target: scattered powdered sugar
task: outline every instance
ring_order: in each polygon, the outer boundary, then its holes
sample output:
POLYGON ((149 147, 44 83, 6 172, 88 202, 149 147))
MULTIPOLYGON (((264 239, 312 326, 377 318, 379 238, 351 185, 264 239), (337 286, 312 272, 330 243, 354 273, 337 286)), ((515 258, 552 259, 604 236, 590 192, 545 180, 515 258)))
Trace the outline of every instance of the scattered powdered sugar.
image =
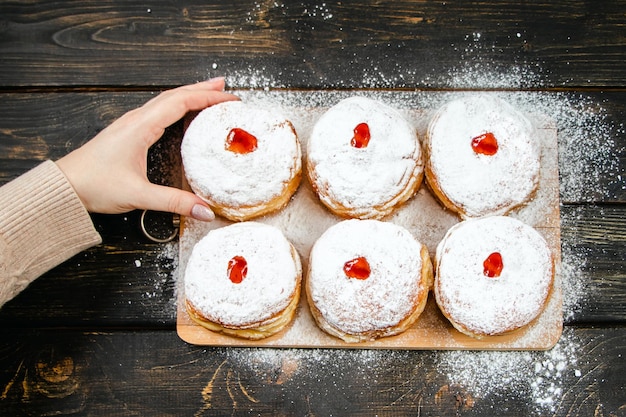
MULTIPOLYGON (((580 202, 611 198, 611 187, 624 187, 616 154, 614 135, 624 133, 623 125, 615 123, 597 99, 585 93, 514 91, 543 86, 542 68, 517 65, 498 67, 475 58, 486 46, 481 41, 480 33, 468 34, 466 42, 450 46, 462 50, 465 58, 459 66, 436 76, 426 76, 421 82, 423 86, 461 90, 483 90, 509 101, 523 113, 543 115, 557 127, 560 179, 560 197, 562 202, 580 202), (601 183, 599 178, 607 178, 607 173, 615 173, 615 182, 607 184, 601 183)), ((474 396, 496 403, 504 398, 517 397, 523 402, 531 401, 530 416, 557 412, 566 388, 583 375, 577 362, 582 347, 573 330, 566 327, 560 341, 549 351, 504 352, 500 351, 440 351, 427 353, 435 356, 437 373, 445 375, 450 385, 457 385, 474 396)), ((268 376, 275 375, 277 369, 289 370, 290 375, 304 376, 311 369, 321 369, 331 374, 348 369, 363 376, 365 382, 376 381, 380 372, 384 372, 386 360, 395 363, 420 352, 363 350, 273 349, 228 349, 225 354, 234 365, 268 376)), ((278 105, 287 104, 305 109, 327 106, 350 94, 330 91, 288 92, 290 86, 281 81, 281 75, 262 67, 250 67, 226 75, 227 84, 245 99, 266 101, 275 99, 278 105), (282 90, 279 97, 271 96, 275 89, 282 90)), ((566 319, 571 318, 583 308, 588 279, 584 271, 589 261, 586 248, 564 243, 562 247, 562 262, 563 314, 566 319)), ((431 114, 443 104, 468 92, 418 91, 373 91, 368 93, 400 109, 418 109, 431 114)), ((384 73, 375 66, 364 65, 360 87, 376 89, 392 87, 405 87, 404 80, 414 80, 417 76, 412 68, 397 68, 397 74, 384 73)), ((444 228, 419 232, 432 248, 445 232, 444 228)), ((562 225, 570 227, 574 226, 581 211, 575 209, 561 215, 562 225)), ((344 84, 315 79, 326 88, 345 88, 344 84)), ((163 245, 167 262, 176 257, 172 245, 163 245)), ((320 233, 333 222, 328 219, 317 228, 300 233, 320 233)), ((324 14, 323 19, 332 18, 332 12, 326 8, 315 11, 324 14)), ((428 216, 417 212, 415 216, 425 216, 419 223, 428 225, 428 216)), ((511 34, 520 38, 523 34, 511 34)), ((213 70, 220 68, 214 63, 213 70)), ((425 195, 418 193, 417 199, 425 195)))
MULTIPOLYGON (((542 415, 558 412, 563 397, 568 395, 564 391, 585 374, 577 363, 581 346, 573 330, 566 327, 558 343, 549 351, 438 351, 427 353, 435 356, 437 373, 445 375, 450 384, 496 407, 503 398, 512 398, 530 404, 529 415, 542 415)), ((525 114, 540 115, 557 127, 561 201, 592 201, 596 198, 611 198, 611 184, 603 184, 598 180, 619 167, 613 136, 624 131, 622 125, 617 125, 595 99, 584 94, 557 92, 504 91, 488 93, 508 101, 525 114)), ((423 353, 390 350, 258 349, 227 349, 228 359, 236 366, 264 375, 277 375, 277 368, 287 372, 290 377, 299 377, 305 385, 312 368, 331 375, 350 369, 350 378, 354 378, 354 369, 358 369, 358 377, 365 383, 376 381, 385 368, 385 363, 395 363, 423 353)), ((297 107, 308 115, 301 135, 308 136, 313 121, 321 114, 316 108, 324 108, 351 94, 350 92, 325 91, 271 91, 284 85, 263 75, 262 70, 230 75, 227 80, 236 80, 235 85, 255 88, 236 92, 246 100, 272 101, 278 106, 297 107)), ((566 243, 562 244, 562 263, 560 271, 563 295, 563 315, 566 321, 573 318, 584 306, 589 284, 585 271, 589 261, 586 248, 566 243)), ((538 75, 526 69, 514 68, 508 72, 495 74, 467 65, 450 74, 449 87, 473 89, 491 85, 495 88, 514 89, 537 84, 538 75)), ((417 111, 432 115, 444 103, 470 92, 398 91, 366 91, 365 93, 405 112, 417 111)), ((400 221, 432 249, 456 220, 452 216, 445 222, 433 224, 427 210, 414 212, 412 218, 404 218, 406 213, 399 213, 400 221)), ((289 240, 300 240, 299 250, 306 259, 302 235, 320 234, 335 221, 327 215, 324 221, 305 230, 291 229, 289 240)), ((562 226, 574 227, 583 210, 572 209, 561 213, 562 226)), ((430 201, 430 194, 421 190, 408 204, 418 204, 424 208, 424 200, 430 201)), ((621 180, 616 173, 616 182, 621 180)))
MULTIPOLYGON (((568 389, 587 375, 590 364, 578 362, 583 345, 572 330, 566 329, 559 343, 550 351, 430 351, 306 349, 229 349, 224 352, 227 365, 240 374, 252 375, 265 384, 274 384, 279 389, 284 389, 287 384, 294 383, 313 400, 318 396, 323 400, 328 384, 318 381, 332 379, 336 390, 333 394, 341 398, 358 396, 353 387, 366 387, 380 399, 389 394, 391 404, 402 399, 414 402, 417 408, 421 402, 437 404, 438 396, 447 386, 447 391, 461 393, 468 402, 468 409, 473 407, 482 410, 502 411, 503 401, 527 405, 523 415, 532 416, 543 416, 562 412, 568 401, 568 389), (393 373, 394 386, 389 386, 389 372, 393 373), (434 369, 438 375, 429 375, 434 369)), ((389 407, 384 402, 380 406, 389 407)))
POLYGON ((566 328, 558 344, 549 351, 504 352, 500 351, 449 351, 440 353, 437 369, 446 375, 450 385, 460 386, 467 392, 480 399, 496 399, 516 395, 521 399, 529 398, 532 402, 533 409, 528 410, 530 415, 543 415, 547 412, 553 413, 558 409, 566 387, 571 386, 573 381, 580 377, 581 371, 577 364, 581 346, 573 331, 566 328))
POLYGON ((147 300, 167 300, 163 310, 166 318, 175 318, 177 306, 177 284, 170 279, 171 276, 178 277, 179 253, 179 247, 177 242, 168 242, 158 247, 156 255, 156 263, 157 269, 155 274, 148 277, 149 280, 147 288, 142 297, 147 300))
POLYGON ((612 197, 611 189, 620 183, 619 172, 619 164, 614 136, 623 133, 624 126, 611 121, 602 106, 583 94, 565 93, 527 93, 519 92, 510 94, 510 100, 523 110, 532 113, 544 115, 555 123, 558 134, 560 192, 561 202, 591 202, 612 197), (608 184, 601 183, 600 178, 612 177, 616 179, 608 184))
MULTIPOLYGON (((328 107, 355 93, 348 91, 283 91, 245 90, 235 92, 245 101, 278 109, 294 121, 304 149, 315 122, 328 107)), ((303 183, 290 203, 279 214, 264 217, 262 221, 279 227, 300 253, 305 269, 312 242, 337 220, 315 201, 316 197, 307 181, 303 183)), ((579 141, 581 147, 588 148, 587 156, 596 153, 600 159, 604 157, 605 146, 591 146, 587 138, 580 138, 572 126, 579 122, 569 120, 576 117, 576 112, 562 110, 568 102, 561 99, 560 94, 529 92, 490 92, 485 94, 502 98, 510 102, 522 112, 531 115, 536 124, 547 127, 540 130, 547 132, 554 125, 567 125, 570 136, 563 138, 558 130, 559 141, 579 141)), ((422 187, 417 194, 387 220, 405 226, 414 236, 428 247, 431 254, 449 227, 458 222, 458 218, 448 212, 444 212, 428 191, 422 187)), ((418 132, 423 132, 427 122, 440 106, 458 97, 475 93, 471 92, 380 91, 360 91, 358 95, 364 95, 381 101, 397 109, 416 124, 418 132)), ((566 307, 581 305, 578 299, 585 296, 585 292, 580 290, 580 280, 585 277, 564 275, 563 284, 566 307)), ((520 212, 534 211, 540 215, 522 217, 530 220, 530 224, 552 216, 541 205, 558 206, 557 196, 549 195, 533 201, 533 207, 529 206, 520 212)), ((570 155, 560 155, 560 163, 569 166, 566 161, 570 155)), ((556 165, 555 149, 548 152, 556 165)), ((218 227, 225 224, 215 221, 212 227, 218 227)), ((529 337, 543 337, 530 331, 529 337)), ((569 311, 564 311, 564 317, 572 316, 569 311)), ((576 271, 566 267, 565 272, 576 271)), ((587 179, 593 181, 594 175, 587 179)))

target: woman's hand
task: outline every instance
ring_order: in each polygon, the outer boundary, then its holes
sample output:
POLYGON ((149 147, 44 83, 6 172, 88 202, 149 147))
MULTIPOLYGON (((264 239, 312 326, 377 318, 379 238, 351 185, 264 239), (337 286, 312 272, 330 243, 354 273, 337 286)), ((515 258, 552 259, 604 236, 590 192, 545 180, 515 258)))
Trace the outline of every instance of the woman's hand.
POLYGON ((88 211, 100 213, 121 213, 137 209, 172 212, 206 221, 211 221, 215 217, 205 202, 193 193, 170 187, 153 184, 147 179, 147 151, 163 134, 166 128, 183 117, 188 111, 197 111, 218 103, 239 99, 235 96, 224 92, 225 83, 223 77, 166 91, 149 101, 141 107, 127 113, 103 130, 90 141, 56 162, 66 176, 88 211))

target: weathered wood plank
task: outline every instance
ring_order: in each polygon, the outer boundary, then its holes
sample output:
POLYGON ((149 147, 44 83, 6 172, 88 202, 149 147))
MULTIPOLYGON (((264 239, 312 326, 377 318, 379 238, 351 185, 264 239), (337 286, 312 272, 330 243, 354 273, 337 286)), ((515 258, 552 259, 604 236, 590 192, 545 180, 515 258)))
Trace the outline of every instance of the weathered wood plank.
POLYGON ((623 327, 567 328, 556 348, 547 352, 475 352, 355 350, 205 349, 184 344, 173 331, 154 331, 99 333, 83 333, 72 331, 5 331, 0 338, 0 407, 10 415, 65 415, 75 413, 86 415, 139 415, 156 414, 165 416, 198 415, 395 415, 400 416, 431 415, 567 416, 622 415, 626 409, 623 390, 626 386, 626 333, 623 327))
POLYGON ((152 93, 90 93, 82 94, 70 93, 44 94, 0 94, 0 159, 2 166, 0 170, 0 183, 5 183, 45 159, 57 159, 89 140, 105 127, 127 111, 139 106, 152 97, 152 93))
POLYGON ((563 258, 563 271, 567 321, 574 322, 602 322, 623 321, 626 315, 626 207, 621 206, 567 206, 562 208, 562 226, 561 231, 563 258))
POLYGON ((495 2, 428 2, 409 0, 390 2, 285 2, 240 0, 231 2, 190 0, 176 3, 158 0, 145 4, 130 4, 113 0, 93 2, 85 1, 51 2, 40 0, 32 2, 4 2, 0 4, 0 85, 7 87, 42 86, 147 86, 178 85, 220 74, 233 74, 232 83, 238 87, 344 88, 367 87, 447 88, 452 87, 493 88, 503 77, 479 77, 461 82, 454 76, 469 69, 493 75, 527 75, 509 82, 509 87, 624 87, 626 80, 624 17, 625 1, 495 2))

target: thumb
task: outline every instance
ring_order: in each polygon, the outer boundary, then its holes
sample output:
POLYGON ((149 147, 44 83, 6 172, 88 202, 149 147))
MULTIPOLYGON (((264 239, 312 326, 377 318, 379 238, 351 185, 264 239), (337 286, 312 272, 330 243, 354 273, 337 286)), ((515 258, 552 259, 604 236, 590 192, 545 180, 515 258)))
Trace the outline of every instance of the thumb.
POLYGON ((194 193, 171 187, 154 184, 150 184, 150 187, 140 203, 142 209, 175 213, 202 221, 212 221, 215 217, 214 213, 204 201, 194 193))

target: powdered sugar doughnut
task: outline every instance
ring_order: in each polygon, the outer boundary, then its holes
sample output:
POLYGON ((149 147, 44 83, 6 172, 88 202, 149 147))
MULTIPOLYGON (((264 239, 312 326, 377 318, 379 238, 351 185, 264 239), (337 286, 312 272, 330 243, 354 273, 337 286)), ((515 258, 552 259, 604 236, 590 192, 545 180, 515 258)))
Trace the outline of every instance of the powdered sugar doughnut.
POLYGON ((302 273, 300 259, 296 251, 280 230, 272 226, 255 222, 241 222, 211 231, 194 246, 185 270, 184 283, 187 310, 191 318, 201 325, 214 331, 249 339, 260 339, 273 335, 282 329, 293 319, 299 299, 302 273))
POLYGON ((415 128, 398 112, 385 104, 363 97, 352 97, 341 101, 321 116, 314 126, 307 148, 307 174, 322 203, 334 213, 342 217, 379 219, 389 214, 398 206, 410 198, 420 186, 423 178, 423 167, 420 146, 415 128))
POLYGON ((537 317, 543 309, 551 289, 554 275, 554 264, 552 255, 545 240, 536 230, 516 219, 505 216, 495 216, 468 220, 452 227, 437 247, 435 265, 435 297, 442 312, 459 331, 474 337, 480 337, 502 334, 525 326, 537 317))
POLYGON ((343 221, 329 228, 315 243, 310 254, 307 282, 307 299, 313 316, 321 329, 348 342, 359 342, 402 333, 416 321, 426 305, 428 294, 433 282, 433 271, 427 248, 416 240, 407 230, 395 224, 373 220, 352 219, 343 221))
POLYGON ((211 106, 198 114, 186 130, 181 147, 182 160, 187 180, 193 191, 206 201, 217 213, 235 221, 248 220, 280 209, 286 205, 300 183, 302 162, 299 139, 290 121, 273 109, 264 109, 238 101, 230 101, 211 106))
POLYGON ((535 141, 533 127, 529 120, 505 101, 488 95, 473 95, 449 102, 440 108, 430 123, 426 134, 425 147, 427 158, 425 171, 428 184, 444 206, 456 212, 463 218, 505 214, 530 199, 538 184, 540 161, 538 145, 535 141))

